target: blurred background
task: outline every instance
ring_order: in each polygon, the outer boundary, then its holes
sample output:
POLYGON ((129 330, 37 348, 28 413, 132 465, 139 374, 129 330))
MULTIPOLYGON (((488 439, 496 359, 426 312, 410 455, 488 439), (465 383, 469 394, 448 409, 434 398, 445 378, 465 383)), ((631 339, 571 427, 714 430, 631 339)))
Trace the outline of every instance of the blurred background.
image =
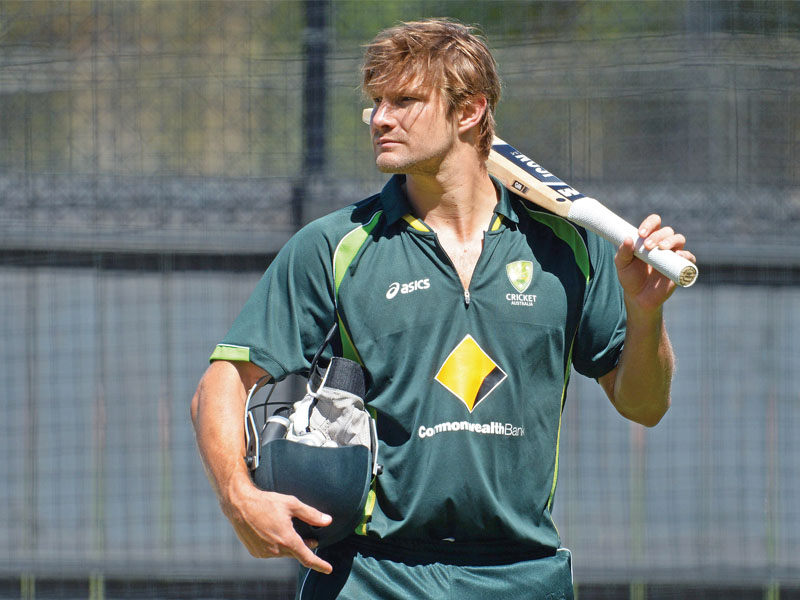
MULTIPOLYGON (((576 593, 582 599, 730 598, 780 600, 800 599, 800 194, 800 3, 776 1, 554 2, 484 1, 4 1, 0 3, 0 471, 0 598, 288 598, 294 593, 294 564, 287 560, 259 561, 248 556, 219 509, 196 453, 188 404, 209 357, 278 248, 305 222, 378 191, 386 178, 374 169, 358 86, 361 48, 378 30, 404 20, 446 15, 482 27, 495 54, 505 87, 497 118, 499 135, 586 194, 596 197, 635 224, 652 211, 686 234, 700 264, 700 280, 668 302, 666 317, 678 358, 672 409, 657 428, 648 431, 617 416, 595 382, 573 377, 566 406, 555 517, 565 545, 573 550, 576 593)), ((280 394, 296 394, 297 381, 283 385, 280 394)))

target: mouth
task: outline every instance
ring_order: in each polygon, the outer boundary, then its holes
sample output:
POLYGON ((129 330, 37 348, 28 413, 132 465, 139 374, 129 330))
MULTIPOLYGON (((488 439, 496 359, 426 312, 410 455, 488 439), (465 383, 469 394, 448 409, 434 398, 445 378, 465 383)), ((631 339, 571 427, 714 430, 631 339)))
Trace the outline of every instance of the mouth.
POLYGON ((384 137, 376 138, 374 142, 376 148, 389 148, 400 144, 400 142, 396 140, 384 137))

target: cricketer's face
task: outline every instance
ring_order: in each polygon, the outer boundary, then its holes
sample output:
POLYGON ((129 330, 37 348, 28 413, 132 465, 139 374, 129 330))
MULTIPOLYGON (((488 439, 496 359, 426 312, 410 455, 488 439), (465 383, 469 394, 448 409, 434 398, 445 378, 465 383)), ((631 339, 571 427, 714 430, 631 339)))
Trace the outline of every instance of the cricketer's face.
POLYGON ((452 119, 447 116, 446 108, 438 92, 413 82, 395 89, 386 89, 372 99, 374 103, 370 127, 377 168, 384 173, 402 173, 416 175, 435 175, 441 163, 457 139, 457 129, 452 119))

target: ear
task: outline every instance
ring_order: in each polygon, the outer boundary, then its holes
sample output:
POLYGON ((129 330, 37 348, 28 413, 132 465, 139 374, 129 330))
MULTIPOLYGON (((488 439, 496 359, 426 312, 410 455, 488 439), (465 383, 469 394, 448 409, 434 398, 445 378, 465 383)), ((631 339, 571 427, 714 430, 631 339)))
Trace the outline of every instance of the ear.
POLYGON ((479 95, 474 97, 461 109, 458 124, 459 133, 462 135, 471 129, 478 126, 488 106, 488 102, 485 96, 479 95))

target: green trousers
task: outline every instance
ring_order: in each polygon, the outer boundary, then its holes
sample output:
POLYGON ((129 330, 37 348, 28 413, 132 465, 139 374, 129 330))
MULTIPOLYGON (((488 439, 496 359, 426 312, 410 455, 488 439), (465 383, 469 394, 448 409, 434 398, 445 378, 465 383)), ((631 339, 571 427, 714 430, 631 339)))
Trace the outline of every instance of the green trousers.
POLYGON ((504 544, 485 544, 459 548, 454 553, 447 541, 415 548, 409 545, 398 546, 350 538, 339 544, 319 551, 319 555, 333 565, 333 573, 327 576, 302 567, 299 573, 296 600, 419 600, 430 599, 475 600, 573 600, 570 550, 520 553, 504 544))

